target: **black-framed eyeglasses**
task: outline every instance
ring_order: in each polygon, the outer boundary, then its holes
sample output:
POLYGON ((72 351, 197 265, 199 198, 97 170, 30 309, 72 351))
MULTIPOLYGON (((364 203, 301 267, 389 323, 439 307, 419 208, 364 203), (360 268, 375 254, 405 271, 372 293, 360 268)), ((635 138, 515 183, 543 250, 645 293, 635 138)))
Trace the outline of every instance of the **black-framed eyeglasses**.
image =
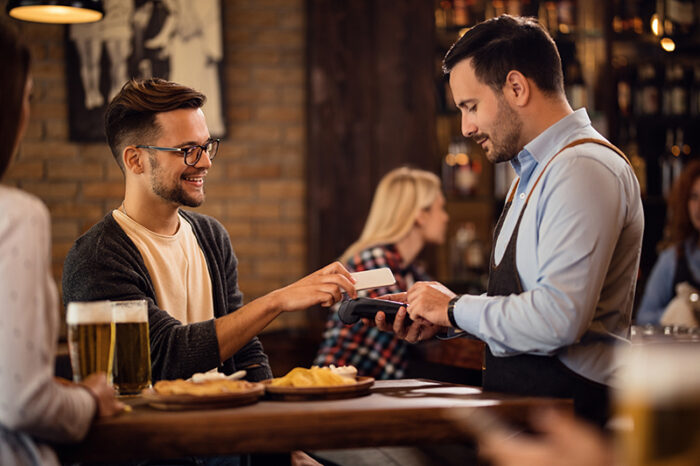
POLYGON ((220 138, 213 138, 201 145, 193 145, 180 148, 161 147, 148 145, 137 145, 134 147, 163 151, 170 151, 182 153, 185 164, 189 166, 195 166, 199 161, 203 152, 206 151, 210 160, 214 159, 217 153, 220 141, 220 138))

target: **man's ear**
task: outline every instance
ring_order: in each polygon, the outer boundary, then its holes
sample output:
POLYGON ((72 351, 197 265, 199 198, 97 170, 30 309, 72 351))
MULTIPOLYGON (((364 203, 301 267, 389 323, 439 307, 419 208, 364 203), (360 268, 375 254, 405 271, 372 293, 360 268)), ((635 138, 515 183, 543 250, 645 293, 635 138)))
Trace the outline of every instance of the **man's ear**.
POLYGON ((511 70, 507 75, 503 90, 505 98, 513 105, 521 107, 528 103, 531 95, 531 83, 522 73, 516 70, 511 70))
POLYGON ((122 155, 122 161, 126 170, 136 174, 140 174, 144 172, 144 152, 138 149, 133 146, 128 146, 124 148, 122 155))

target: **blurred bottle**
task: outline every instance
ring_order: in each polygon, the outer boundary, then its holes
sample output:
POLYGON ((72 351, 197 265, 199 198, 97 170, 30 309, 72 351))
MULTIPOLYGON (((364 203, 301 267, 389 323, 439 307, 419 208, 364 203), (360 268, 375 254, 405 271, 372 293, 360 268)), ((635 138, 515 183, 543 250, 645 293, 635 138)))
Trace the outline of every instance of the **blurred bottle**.
POLYGON ((472 222, 465 222, 458 227, 452 240, 452 245, 450 253, 452 279, 468 283, 468 287, 472 293, 479 293, 483 291, 488 270, 486 250, 483 243, 478 238, 476 232, 476 225, 472 222))
POLYGON ((435 24, 437 28, 447 28, 454 25, 454 14, 451 1, 446 0, 442 0, 436 3, 435 14, 435 24))
POLYGON ((634 111, 636 115, 655 115, 659 113, 660 107, 659 89, 656 69, 654 65, 648 62, 639 65, 637 74, 638 80, 638 90, 635 94, 635 100, 634 111))
POLYGON ((575 110, 586 106, 587 101, 586 88, 580 63, 578 59, 574 59, 567 67, 567 81, 565 90, 571 107, 575 110))
POLYGON ((693 68, 693 77, 690 89, 690 101, 689 110, 691 116, 700 116, 700 64, 695 64, 693 68))
POLYGON ((687 90, 684 69, 682 65, 678 63, 671 63, 666 68, 666 81, 663 89, 662 98, 662 110, 664 115, 685 115, 687 112, 687 90))
POLYGON ((636 128, 633 123, 630 123, 629 128, 625 130, 620 140, 623 141, 623 151, 627 156, 639 183, 642 196, 646 196, 647 192, 647 177, 646 162, 644 158, 640 156, 637 138, 636 128))
POLYGON ((634 73, 631 67, 625 66, 618 70, 617 93, 617 101, 619 113, 624 116, 629 116, 632 112, 632 106, 633 96, 632 94, 634 86, 634 73))
POLYGON ((661 165, 661 173, 662 195, 667 198, 674 181, 680 174, 683 166, 681 156, 681 148, 675 144, 674 137, 674 130, 668 127, 666 134, 666 142, 663 156, 662 156, 660 161, 661 165))
POLYGON ((694 31, 696 8, 694 0, 665 0, 665 27, 667 35, 682 36, 688 36, 694 31))

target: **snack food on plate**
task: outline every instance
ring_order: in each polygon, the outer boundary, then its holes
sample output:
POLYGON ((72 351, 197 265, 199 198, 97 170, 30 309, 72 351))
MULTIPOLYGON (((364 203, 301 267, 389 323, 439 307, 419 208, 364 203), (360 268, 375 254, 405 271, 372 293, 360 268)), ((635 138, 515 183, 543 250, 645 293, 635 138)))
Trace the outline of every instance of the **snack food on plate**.
POLYGON ((293 369, 283 377, 272 379, 270 386, 303 387, 316 387, 327 386, 348 385, 357 383, 355 377, 357 372, 355 368, 351 366, 343 366, 343 368, 314 366, 309 369, 298 367, 293 369), (354 371, 354 375, 350 375, 354 371))
POLYGON ((182 379, 164 380, 157 382, 153 387, 157 394, 162 395, 194 395, 198 396, 207 395, 218 395, 243 391, 254 387, 254 384, 246 381, 238 380, 219 379, 200 382, 187 381, 182 379))

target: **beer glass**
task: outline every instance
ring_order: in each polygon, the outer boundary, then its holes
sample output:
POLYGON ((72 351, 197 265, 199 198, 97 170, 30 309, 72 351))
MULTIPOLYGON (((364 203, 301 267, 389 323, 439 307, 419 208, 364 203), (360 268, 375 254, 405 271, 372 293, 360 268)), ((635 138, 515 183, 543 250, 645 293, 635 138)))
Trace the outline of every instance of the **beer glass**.
POLYGON ((618 451, 621 456, 621 464, 632 466, 659 466, 672 464, 676 466, 696 466, 700 457, 700 345, 696 342, 674 341, 670 339, 666 341, 634 345, 618 351, 617 356, 623 365, 618 390, 613 391, 618 420, 626 427, 617 431, 618 451))
POLYGON ((148 308, 145 300, 134 300, 130 301, 111 301, 113 320, 115 324, 115 346, 113 372, 113 384, 120 395, 138 394, 142 389, 151 387, 151 372, 148 315, 148 308))
POLYGON ((96 372, 103 372, 107 374, 107 378, 111 382, 114 345, 114 326, 112 322, 112 311, 109 301, 97 301, 93 302, 72 302, 67 305, 67 320, 69 352, 73 374, 73 381, 80 382, 89 375, 96 372))

